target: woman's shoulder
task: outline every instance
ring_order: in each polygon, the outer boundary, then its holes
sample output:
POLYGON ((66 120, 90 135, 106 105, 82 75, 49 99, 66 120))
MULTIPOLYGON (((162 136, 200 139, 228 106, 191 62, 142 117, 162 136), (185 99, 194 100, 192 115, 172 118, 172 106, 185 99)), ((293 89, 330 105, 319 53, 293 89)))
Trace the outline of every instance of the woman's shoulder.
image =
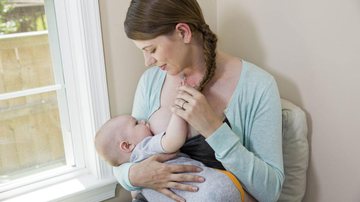
POLYGON ((145 77, 143 76, 148 77, 159 76, 164 74, 166 73, 159 68, 160 67, 154 66, 152 67, 151 67, 145 70, 142 76, 145 77))
POLYGON ((256 65, 250 62, 242 60, 243 65, 242 66, 242 71, 240 77, 241 77, 239 82, 235 93, 233 97, 232 102, 229 106, 236 107, 241 106, 246 108, 244 109, 252 110, 252 108, 247 108, 247 106, 255 106, 256 104, 260 104, 264 100, 274 97, 278 97, 278 89, 276 81, 274 77, 270 73, 256 65))
POLYGON ((144 72, 141 77, 141 81, 146 83, 149 84, 156 82, 156 83, 162 81, 162 80, 166 75, 166 73, 156 66, 149 68, 146 70, 144 72))
POLYGON ((259 97, 270 88, 273 89, 277 89, 277 86, 275 78, 268 72, 265 70, 254 64, 253 63, 242 60, 242 71, 240 76, 240 80, 237 86, 237 91, 236 95, 241 96, 239 97, 259 97), (247 94, 247 96, 244 96, 244 94, 247 94))
POLYGON ((268 72, 262 68, 253 63, 243 60, 242 59, 243 65, 243 72, 242 72, 244 81, 245 80, 248 81, 247 84, 267 84, 274 81, 274 77, 268 72))

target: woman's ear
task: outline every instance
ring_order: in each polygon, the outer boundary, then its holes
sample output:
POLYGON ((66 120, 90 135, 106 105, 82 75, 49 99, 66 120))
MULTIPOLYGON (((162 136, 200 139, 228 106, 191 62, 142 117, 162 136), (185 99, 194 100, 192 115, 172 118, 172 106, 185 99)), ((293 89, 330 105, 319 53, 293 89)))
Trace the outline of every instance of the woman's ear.
POLYGON ((184 42, 185 43, 190 43, 191 41, 192 36, 192 32, 190 26, 186 23, 178 23, 175 28, 176 32, 177 32, 184 42))
POLYGON ((135 145, 130 143, 126 141, 121 141, 119 145, 121 151, 128 153, 131 153, 132 151, 135 147, 135 145))

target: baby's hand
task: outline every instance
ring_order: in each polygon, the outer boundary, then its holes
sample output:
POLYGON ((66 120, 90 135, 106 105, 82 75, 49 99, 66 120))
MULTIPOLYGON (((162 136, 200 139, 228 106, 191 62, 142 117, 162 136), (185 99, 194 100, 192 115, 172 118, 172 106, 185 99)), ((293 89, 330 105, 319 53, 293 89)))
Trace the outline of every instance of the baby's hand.
POLYGON ((189 86, 196 89, 198 88, 197 84, 193 81, 189 81, 184 73, 181 73, 180 76, 181 81, 179 86, 178 87, 178 88, 182 86, 189 86))

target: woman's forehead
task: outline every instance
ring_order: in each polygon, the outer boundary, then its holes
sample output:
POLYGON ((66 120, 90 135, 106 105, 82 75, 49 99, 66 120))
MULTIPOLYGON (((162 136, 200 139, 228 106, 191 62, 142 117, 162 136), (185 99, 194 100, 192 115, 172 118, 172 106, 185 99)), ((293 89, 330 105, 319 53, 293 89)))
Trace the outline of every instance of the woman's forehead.
POLYGON ((153 41, 151 40, 132 40, 136 46, 138 48, 142 50, 147 50, 153 46, 153 41))
POLYGON ((165 35, 161 35, 153 39, 145 40, 132 40, 137 47, 142 50, 147 50, 151 49, 151 48, 169 40, 169 36, 165 35))

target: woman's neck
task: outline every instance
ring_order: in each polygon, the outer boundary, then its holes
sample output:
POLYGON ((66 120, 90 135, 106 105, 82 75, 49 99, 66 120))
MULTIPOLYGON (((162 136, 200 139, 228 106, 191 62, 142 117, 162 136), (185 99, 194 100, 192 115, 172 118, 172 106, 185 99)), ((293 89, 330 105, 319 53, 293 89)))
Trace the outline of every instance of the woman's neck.
POLYGON ((199 85, 203 78, 206 72, 206 64, 204 59, 204 55, 202 45, 198 44, 195 41, 191 46, 188 52, 187 56, 188 60, 187 63, 183 69, 183 70, 179 75, 180 77, 187 85, 195 87, 199 86, 199 85))
MULTIPOLYGON (((180 74, 180 78, 183 80, 187 80, 186 81, 185 83, 189 85, 197 88, 204 77, 206 72, 206 68, 205 61, 199 61, 199 60, 192 66, 184 69, 184 71, 180 74)), ((214 78, 215 78, 220 75, 221 75, 222 70, 221 70, 224 65, 224 64, 229 58, 227 57, 229 56, 224 53, 219 51, 216 56, 216 68, 214 78)))

